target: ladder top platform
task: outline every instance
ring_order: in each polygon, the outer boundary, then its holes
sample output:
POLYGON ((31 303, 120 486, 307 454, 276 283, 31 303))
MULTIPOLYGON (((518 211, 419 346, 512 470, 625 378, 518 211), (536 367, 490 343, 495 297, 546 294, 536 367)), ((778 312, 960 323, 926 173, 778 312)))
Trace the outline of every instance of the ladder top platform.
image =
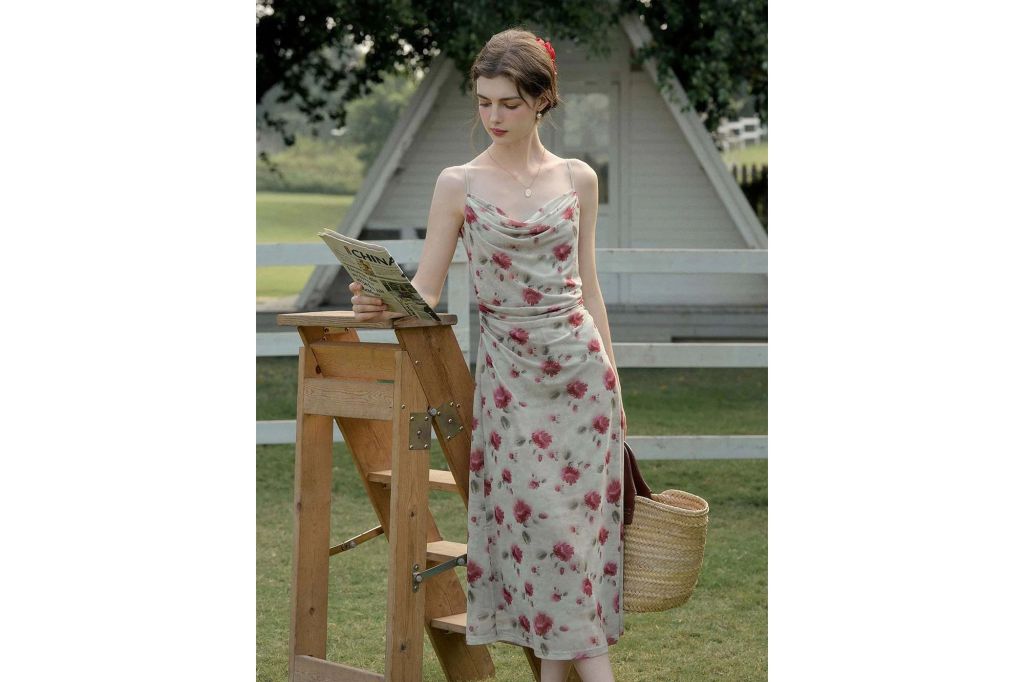
POLYGON ((277 325, 282 326, 316 326, 373 329, 384 329, 455 325, 458 319, 456 314, 444 313, 437 313, 441 321, 425 320, 412 316, 397 317, 373 321, 356 321, 354 312, 350 310, 340 310, 338 311, 314 311, 291 313, 282 313, 277 316, 277 325))

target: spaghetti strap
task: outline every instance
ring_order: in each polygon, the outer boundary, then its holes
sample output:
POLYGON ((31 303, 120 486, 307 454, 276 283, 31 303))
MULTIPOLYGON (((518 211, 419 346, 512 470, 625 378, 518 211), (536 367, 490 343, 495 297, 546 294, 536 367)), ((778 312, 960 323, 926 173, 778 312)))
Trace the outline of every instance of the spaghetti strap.
POLYGON ((465 192, 468 196, 469 192, 469 175, 468 166, 464 165, 465 179, 465 192))
POLYGON ((573 175, 571 165, 571 161, 567 159, 566 161, 569 173, 572 189, 575 192, 574 176, 573 175))

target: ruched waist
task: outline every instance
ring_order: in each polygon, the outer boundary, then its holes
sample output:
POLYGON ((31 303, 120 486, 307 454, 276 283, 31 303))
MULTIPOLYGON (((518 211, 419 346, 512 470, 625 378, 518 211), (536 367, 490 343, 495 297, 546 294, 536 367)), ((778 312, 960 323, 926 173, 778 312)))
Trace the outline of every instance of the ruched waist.
POLYGON ((538 306, 498 306, 478 300, 478 308, 482 319, 497 321, 507 320, 520 324, 528 323, 532 321, 542 322, 567 316, 577 309, 583 307, 583 296, 577 296, 567 303, 557 306, 542 307, 538 306))

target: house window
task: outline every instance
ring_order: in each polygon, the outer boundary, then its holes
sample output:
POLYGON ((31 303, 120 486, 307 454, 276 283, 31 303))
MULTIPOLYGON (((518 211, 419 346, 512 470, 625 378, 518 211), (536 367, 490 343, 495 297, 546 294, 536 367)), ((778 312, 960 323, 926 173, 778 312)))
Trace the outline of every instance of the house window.
POLYGON ((577 158, 589 164, 597 173, 599 182, 599 204, 604 205, 609 202, 609 173, 611 138, 610 96, 603 92, 568 93, 564 98, 564 119, 559 123, 562 130, 562 151, 565 158, 577 158))

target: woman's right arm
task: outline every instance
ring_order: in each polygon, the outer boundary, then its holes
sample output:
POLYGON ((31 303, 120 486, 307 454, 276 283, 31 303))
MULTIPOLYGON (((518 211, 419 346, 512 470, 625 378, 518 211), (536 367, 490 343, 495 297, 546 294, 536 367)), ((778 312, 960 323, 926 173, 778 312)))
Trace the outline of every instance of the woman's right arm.
MULTIPOLYGON (((426 234, 422 253, 416 273, 411 282, 430 307, 436 307, 452 260, 464 219, 464 169, 460 167, 448 167, 438 175, 428 216, 426 234)), ((403 315, 387 310, 379 298, 363 295, 361 283, 353 282, 348 286, 352 294, 352 306, 356 321, 370 321, 403 315)))

